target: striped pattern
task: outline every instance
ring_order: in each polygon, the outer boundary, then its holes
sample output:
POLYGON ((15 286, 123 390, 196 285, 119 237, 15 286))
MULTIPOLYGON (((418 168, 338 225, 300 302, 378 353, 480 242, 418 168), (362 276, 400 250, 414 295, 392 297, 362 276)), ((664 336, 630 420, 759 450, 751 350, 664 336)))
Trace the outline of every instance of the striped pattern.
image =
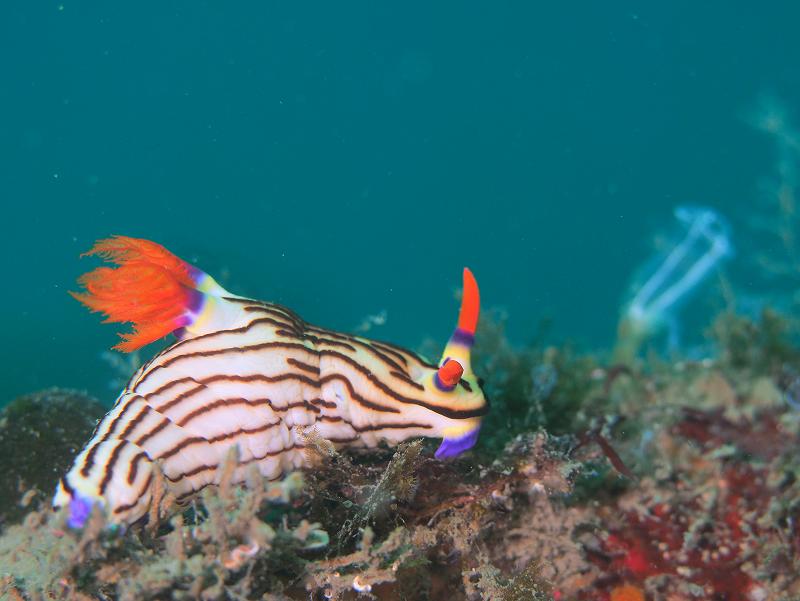
POLYGON ((60 481, 53 505, 66 506, 77 495, 103 503, 113 523, 130 523, 147 514, 151 502, 155 463, 160 464, 169 492, 182 501, 208 485, 217 484, 218 468, 234 445, 238 448, 240 464, 233 479, 243 481, 249 465, 254 463, 266 478, 277 479, 287 470, 305 467, 304 433, 314 428, 320 436, 336 444, 375 447, 382 439, 392 444, 417 436, 444 437, 445 433, 475 431, 488 407, 473 375, 467 373, 451 392, 441 392, 432 383, 438 366, 396 346, 311 326, 283 306, 231 296, 216 297, 225 314, 225 327, 192 335, 165 349, 136 372, 69 471, 60 481))

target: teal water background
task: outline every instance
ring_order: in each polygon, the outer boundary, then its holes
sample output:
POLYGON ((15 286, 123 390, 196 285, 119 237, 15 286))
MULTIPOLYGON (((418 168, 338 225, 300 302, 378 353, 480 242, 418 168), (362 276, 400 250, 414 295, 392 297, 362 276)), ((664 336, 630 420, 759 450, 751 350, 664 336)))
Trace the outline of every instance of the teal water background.
POLYGON ((77 257, 97 239, 116 233, 152 238, 211 273, 235 292, 284 303, 314 323, 351 331, 368 315, 386 310, 387 323, 369 334, 414 347, 429 335, 445 341, 454 323, 461 266, 470 265, 481 284, 484 306, 505 308, 513 341, 529 340, 541 319, 552 319, 551 340, 577 339, 587 349, 608 347, 613 340, 620 304, 631 274, 649 257, 653 233, 670 225, 673 206, 686 203, 713 206, 731 221, 737 255, 728 268, 735 282, 757 298, 756 274, 744 259, 756 252, 748 229, 765 209, 757 203, 759 181, 775 171, 775 146, 744 119, 762 94, 772 94, 791 109, 799 104, 800 4, 788 2, 440 2, 239 2, 114 3, 5 1, 0 26, 3 74, 0 90, 0 197, 3 209, 1 245, 3 278, 0 401, 52 384, 83 388, 111 402, 111 368, 99 355, 115 342, 114 327, 103 325, 67 295, 77 276, 97 263, 77 257))

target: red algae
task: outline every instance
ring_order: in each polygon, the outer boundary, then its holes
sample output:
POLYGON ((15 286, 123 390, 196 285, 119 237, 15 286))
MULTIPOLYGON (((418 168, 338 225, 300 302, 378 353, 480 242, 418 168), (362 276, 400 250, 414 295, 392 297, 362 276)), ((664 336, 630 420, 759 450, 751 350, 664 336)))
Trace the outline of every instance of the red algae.
MULTIPOLYGON (((764 594, 762 584, 754 577, 753 563, 758 561, 765 541, 775 536, 775 525, 764 519, 780 491, 770 486, 769 465, 763 462, 787 453, 796 442, 791 436, 776 436, 776 420, 766 418, 754 424, 744 420, 734 424, 717 410, 705 411, 693 409, 685 411, 683 419, 671 430, 678 438, 670 444, 699 445, 705 455, 688 462, 673 474, 670 487, 666 481, 653 492, 630 492, 632 501, 609 522, 610 526, 598 552, 590 556, 603 573, 594 592, 584 592, 583 599, 611 600, 622 590, 620 583, 642 590, 665 585, 671 591, 676 581, 705 598, 732 601, 747 601, 764 594), (612 593, 608 597, 603 593, 610 585, 612 593), (757 452, 760 461, 752 460, 757 452)), ((788 520, 791 530, 790 552, 797 553, 798 529, 795 521, 788 520)))

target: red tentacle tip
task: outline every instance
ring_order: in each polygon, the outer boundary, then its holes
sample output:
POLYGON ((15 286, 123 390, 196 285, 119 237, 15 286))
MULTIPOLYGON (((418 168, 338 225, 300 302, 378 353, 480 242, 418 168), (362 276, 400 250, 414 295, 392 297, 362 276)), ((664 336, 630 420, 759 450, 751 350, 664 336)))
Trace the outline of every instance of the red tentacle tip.
POLYGON ((462 365, 458 361, 448 358, 438 370, 437 375, 439 382, 448 389, 452 389, 459 381, 463 375, 464 369, 462 365))

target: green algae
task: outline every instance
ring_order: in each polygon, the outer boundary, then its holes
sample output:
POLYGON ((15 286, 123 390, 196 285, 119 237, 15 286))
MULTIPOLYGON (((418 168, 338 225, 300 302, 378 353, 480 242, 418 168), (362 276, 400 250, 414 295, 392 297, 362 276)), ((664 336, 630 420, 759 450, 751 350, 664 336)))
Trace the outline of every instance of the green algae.
POLYGON ((481 342, 474 351, 473 365, 474 371, 485 379, 484 389, 491 403, 491 410, 484 420, 479 447, 489 454, 496 454, 518 434, 543 428, 555 434, 576 433, 589 426, 592 419, 603 414, 606 407, 605 399, 600 393, 602 384, 595 376, 599 366, 596 359, 590 355, 581 355, 570 344, 562 347, 542 346, 535 340, 521 347, 512 346, 505 335, 506 317, 500 312, 488 312, 482 316, 477 337, 481 342))
POLYGON ((767 308, 761 312, 757 320, 729 312, 719 315, 712 326, 711 335, 720 348, 720 362, 731 371, 747 370, 749 373, 772 374, 783 364, 789 364, 800 368, 800 350, 797 345, 800 329, 797 322, 767 308))

